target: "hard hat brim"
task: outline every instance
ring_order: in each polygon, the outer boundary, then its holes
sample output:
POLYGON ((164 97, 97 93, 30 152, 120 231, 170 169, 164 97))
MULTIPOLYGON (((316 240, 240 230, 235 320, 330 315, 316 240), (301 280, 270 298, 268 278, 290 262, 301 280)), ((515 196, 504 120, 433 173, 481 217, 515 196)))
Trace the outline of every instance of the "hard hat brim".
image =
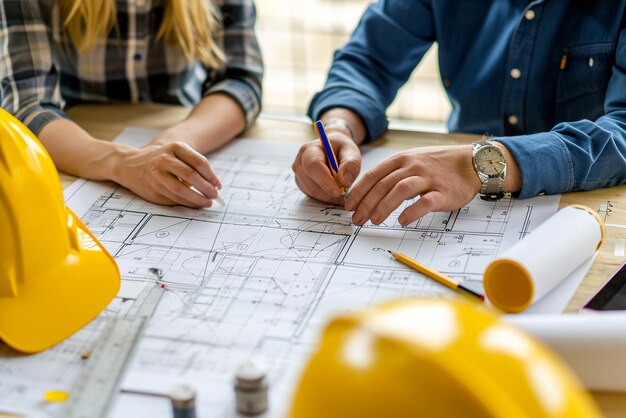
POLYGON ((66 258, 36 277, 29 277, 19 283, 17 296, 0 298, 0 338, 13 348, 26 353, 34 353, 47 349, 71 335, 95 318, 116 295, 120 287, 120 275, 116 263, 106 250, 71 210, 67 208, 69 220, 76 223, 77 251, 70 252, 66 258))

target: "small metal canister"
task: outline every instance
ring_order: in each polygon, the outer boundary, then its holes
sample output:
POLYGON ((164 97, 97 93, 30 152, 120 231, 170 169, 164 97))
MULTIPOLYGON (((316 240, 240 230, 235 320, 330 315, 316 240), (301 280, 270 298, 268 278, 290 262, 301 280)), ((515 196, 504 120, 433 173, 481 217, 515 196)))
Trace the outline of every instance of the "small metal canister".
POLYGON ((247 361, 239 367, 236 373, 234 386, 236 397, 237 412, 247 415, 258 415, 267 411, 268 407, 268 382, 265 369, 257 363, 251 361, 247 361))
POLYGON ((169 396, 171 401, 174 418, 196 418, 196 391, 194 387, 188 384, 181 384, 174 386, 170 389, 169 396))

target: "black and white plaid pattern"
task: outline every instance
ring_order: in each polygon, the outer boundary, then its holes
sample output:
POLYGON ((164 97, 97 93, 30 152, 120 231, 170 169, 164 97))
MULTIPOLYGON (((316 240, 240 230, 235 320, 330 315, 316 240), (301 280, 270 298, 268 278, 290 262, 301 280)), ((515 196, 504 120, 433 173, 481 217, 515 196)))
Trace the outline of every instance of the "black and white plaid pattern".
POLYGON ((37 135, 47 121, 68 116, 61 110, 67 105, 89 102, 127 101, 132 102, 156 102, 187 105, 193 105, 206 95, 219 92, 228 94, 238 101, 245 112, 248 126, 254 122, 260 110, 263 67, 261 53, 254 31, 256 12, 253 0, 217 0, 215 4, 221 15, 222 29, 217 38, 227 57, 227 65, 222 69, 204 68, 199 62, 189 63, 177 47, 156 39, 163 15, 164 8, 161 0, 137 0, 117 1, 118 33, 114 28, 107 38, 100 41, 90 51, 79 54, 73 46, 67 34, 62 31, 58 0, 0 0, 0 97, 2 107, 22 121, 37 135))

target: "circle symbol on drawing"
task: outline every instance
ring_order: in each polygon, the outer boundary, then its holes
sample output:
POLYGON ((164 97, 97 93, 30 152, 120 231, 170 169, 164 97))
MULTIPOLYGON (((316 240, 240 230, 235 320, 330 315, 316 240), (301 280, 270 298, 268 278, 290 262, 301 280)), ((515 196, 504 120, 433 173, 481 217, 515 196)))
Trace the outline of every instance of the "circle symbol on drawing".
POLYGON ((154 235, 158 238, 164 238, 168 236, 169 236, 169 232, 165 231, 159 231, 154 235))

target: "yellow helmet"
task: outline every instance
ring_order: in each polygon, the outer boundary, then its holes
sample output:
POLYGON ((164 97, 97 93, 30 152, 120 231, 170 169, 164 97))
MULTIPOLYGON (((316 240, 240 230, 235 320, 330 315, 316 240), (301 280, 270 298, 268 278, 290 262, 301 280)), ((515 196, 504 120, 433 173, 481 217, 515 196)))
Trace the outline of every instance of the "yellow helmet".
POLYGON ((16 349, 26 352, 36 352, 46 349, 72 334, 91 320, 109 303, 119 290, 120 276, 116 263, 78 217, 65 205, 58 175, 51 158, 34 135, 22 123, 0 108, 0 338, 16 349))
POLYGON ((401 300, 385 304, 361 313, 341 317, 331 321, 324 331, 321 344, 304 371, 290 413, 289 418, 378 418, 382 417, 405 418, 411 417, 446 418, 456 417, 473 418, 593 418, 601 416, 590 397, 560 360, 540 344, 521 331, 503 322, 485 308, 466 301, 438 299, 401 300))

